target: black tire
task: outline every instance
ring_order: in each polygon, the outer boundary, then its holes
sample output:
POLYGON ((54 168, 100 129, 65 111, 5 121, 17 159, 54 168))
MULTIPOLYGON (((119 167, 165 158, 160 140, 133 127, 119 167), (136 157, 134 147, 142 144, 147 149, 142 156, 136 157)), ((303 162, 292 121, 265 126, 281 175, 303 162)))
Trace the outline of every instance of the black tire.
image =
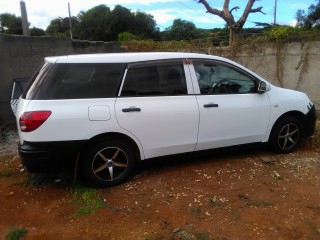
POLYGON ((82 164, 81 169, 84 176, 88 181, 96 186, 103 187, 108 187, 117 185, 125 181, 130 178, 134 170, 135 164, 134 155, 132 149, 129 144, 118 140, 106 139, 100 139, 99 141, 95 142, 89 146, 86 150, 82 159, 82 164))
POLYGON ((272 151, 276 152, 277 153, 289 153, 295 150, 299 143, 301 139, 302 131, 302 126, 300 120, 295 117, 291 116, 288 116, 284 118, 279 120, 274 127, 271 133, 269 140, 269 145, 272 151))

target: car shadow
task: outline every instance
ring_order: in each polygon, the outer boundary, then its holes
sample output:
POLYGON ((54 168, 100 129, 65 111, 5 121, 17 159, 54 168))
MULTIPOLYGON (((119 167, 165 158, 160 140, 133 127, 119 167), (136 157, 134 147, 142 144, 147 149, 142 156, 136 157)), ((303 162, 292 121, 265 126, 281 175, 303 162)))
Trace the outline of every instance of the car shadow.
POLYGON ((249 144, 222 148, 192 152, 160 157, 154 158, 149 159, 141 161, 139 165, 136 170, 136 175, 141 174, 146 171, 159 171, 167 168, 171 168, 177 166, 187 166, 195 164, 200 164, 205 163, 211 161, 223 161, 227 159, 229 163, 233 159, 242 158, 246 156, 250 156, 256 154, 263 154, 267 152, 266 144, 256 143, 254 144, 249 144))

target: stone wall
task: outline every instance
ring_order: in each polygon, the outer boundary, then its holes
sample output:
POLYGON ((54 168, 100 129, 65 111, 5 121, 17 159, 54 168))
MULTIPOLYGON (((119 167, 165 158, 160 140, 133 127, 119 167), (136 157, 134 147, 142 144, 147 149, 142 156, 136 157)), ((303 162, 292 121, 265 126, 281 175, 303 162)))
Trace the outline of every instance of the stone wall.
MULTIPOLYGON (((217 55, 229 58, 247 67, 275 85, 306 92, 319 110, 320 108, 320 76, 319 72, 320 64, 320 42, 310 42, 302 43, 291 43, 285 44, 273 43, 262 45, 243 46, 234 48, 194 48, 187 50, 182 48, 178 51, 188 51, 208 53, 213 55, 217 55)), ((29 37, 6 35, 0 34, 0 130, 8 126, 15 126, 14 117, 9 104, 12 86, 12 80, 15 78, 30 77, 40 65, 43 61, 43 57, 71 54, 100 53, 119 52, 126 51, 117 43, 92 42, 84 41, 73 41, 69 39, 42 37, 29 37)))

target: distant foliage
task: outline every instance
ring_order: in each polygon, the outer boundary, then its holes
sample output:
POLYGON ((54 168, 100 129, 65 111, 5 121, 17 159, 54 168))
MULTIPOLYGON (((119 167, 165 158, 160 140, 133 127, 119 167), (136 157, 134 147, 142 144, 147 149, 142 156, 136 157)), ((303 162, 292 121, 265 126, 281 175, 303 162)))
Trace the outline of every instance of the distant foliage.
MULTIPOLYGON (((60 37, 70 37, 70 22, 69 17, 62 18, 58 17, 60 18, 53 19, 50 23, 45 32, 47 36, 60 37)), ((72 27, 77 27, 78 24, 79 26, 79 19, 75 17, 71 17, 72 27)))
POLYGON ((21 17, 18 17, 13 14, 7 13, 2 13, 4 14, 0 14, 0 32, 2 33, 11 34, 22 35, 23 33, 22 25, 22 21, 21 17))
POLYGON ((315 28, 318 30, 320 30, 320 0, 315 0, 316 4, 311 4, 308 9, 308 10, 307 14, 304 10, 298 10, 296 14, 297 24, 298 27, 303 27, 307 29, 315 28))
POLYGON ((105 5, 100 5, 85 11, 87 12, 82 12, 78 15, 79 23, 74 29, 74 35, 79 39, 97 41, 117 41, 119 34, 126 32, 140 37, 144 39, 152 39, 156 40, 159 39, 160 33, 159 29, 156 26, 156 22, 152 15, 140 11, 132 12, 128 9, 119 5, 118 5, 112 10, 105 5))
POLYGON ((175 19, 173 22, 172 26, 168 28, 166 28, 165 32, 163 35, 164 40, 188 40, 197 39, 201 37, 201 33, 199 29, 196 28, 195 24, 189 21, 187 21, 179 19, 175 19))
POLYGON ((45 36, 45 32, 44 30, 39 28, 34 27, 30 29, 30 32, 31 36, 45 36))

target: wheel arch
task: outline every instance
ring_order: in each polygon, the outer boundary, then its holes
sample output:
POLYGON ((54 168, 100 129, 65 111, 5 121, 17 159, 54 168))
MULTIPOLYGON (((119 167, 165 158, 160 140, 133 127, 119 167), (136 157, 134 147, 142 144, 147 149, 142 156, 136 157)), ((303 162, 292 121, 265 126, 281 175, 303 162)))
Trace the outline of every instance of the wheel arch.
POLYGON ((140 149, 137 143, 130 137, 122 133, 114 132, 110 132, 106 133, 103 133, 95 136, 90 139, 85 143, 80 152, 81 154, 90 146, 95 142, 98 142, 99 140, 106 139, 115 139, 126 143, 130 145, 132 148, 135 160, 138 162, 141 161, 142 157, 143 157, 143 153, 140 152, 140 149))
POLYGON ((274 122, 269 135, 268 137, 268 141, 269 141, 275 128, 279 122, 288 117, 294 117, 298 119, 301 122, 302 132, 303 137, 305 133, 305 121, 306 115, 299 111, 290 111, 288 112, 287 112, 278 117, 278 119, 274 122))

